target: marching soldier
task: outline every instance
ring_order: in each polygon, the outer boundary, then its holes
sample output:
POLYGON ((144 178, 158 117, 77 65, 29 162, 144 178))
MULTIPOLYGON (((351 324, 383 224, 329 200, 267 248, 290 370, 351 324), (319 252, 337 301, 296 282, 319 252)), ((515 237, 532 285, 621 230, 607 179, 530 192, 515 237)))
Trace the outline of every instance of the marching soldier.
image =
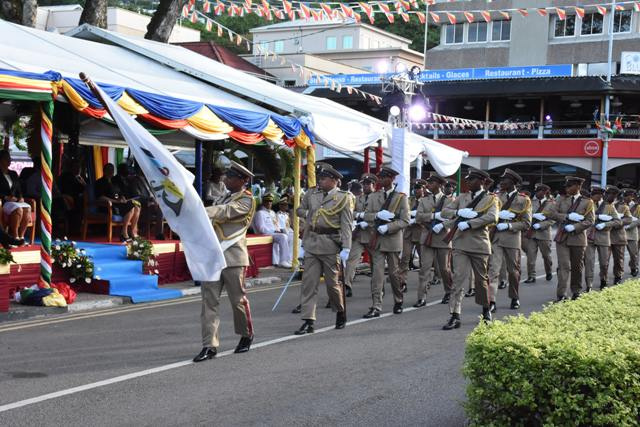
POLYGON ((370 242, 370 249, 373 253, 371 287, 373 305, 363 317, 368 318, 379 317, 382 307, 382 291, 385 278, 384 272, 386 260, 394 301, 393 313, 400 314, 403 310, 402 305, 403 301, 402 284, 398 272, 400 251, 402 251, 402 239, 403 231, 409 224, 409 210, 407 196, 397 191, 393 185, 394 179, 399 173, 389 167, 383 167, 378 175, 383 188, 370 195, 363 218, 373 229, 374 234, 370 242))
POLYGON ((426 181, 429 192, 420 200, 415 218, 417 223, 423 227, 420 239, 421 248, 420 252, 421 266, 421 273, 419 279, 417 301, 413 307, 422 307, 426 305, 426 299, 432 276, 432 265, 438 270, 443 281, 445 293, 442 302, 444 304, 448 303, 453 289, 451 271, 451 243, 443 240, 444 236, 448 233, 447 222, 442 216, 443 209, 453 200, 453 196, 447 196, 441 191, 441 187, 447 181, 433 172, 426 181))
POLYGON ((489 176, 486 172, 471 168, 465 179, 469 191, 461 195, 444 208, 441 217, 456 220, 448 236, 455 232, 452 242, 453 250, 453 284, 454 290, 449 304, 451 317, 443 329, 448 330, 461 327, 461 308, 464 290, 469 281, 469 277, 473 271, 475 286, 475 299, 477 304, 483 306, 483 320, 491 322, 491 314, 489 306, 488 271, 488 265, 491 248, 488 227, 495 224, 498 219, 498 200, 496 196, 489 193, 483 189, 484 180, 489 176))
POLYGON ((615 207, 623 223, 616 225, 611 228, 610 236, 611 242, 611 249, 613 261, 614 284, 618 284, 622 283, 622 277, 624 273, 624 256, 627 239, 625 227, 631 224, 633 221, 629 208, 623 200, 615 201, 620 191, 618 187, 609 185, 606 190, 606 194, 608 199, 611 203, 615 203, 615 207))
POLYGON ((640 205, 635 203, 633 199, 635 195, 635 190, 627 188, 622 190, 625 203, 629 206, 632 222, 625 227, 627 236, 627 248, 630 257, 629 264, 631 275, 635 278, 638 274, 638 227, 640 224, 640 205))
POLYGON ((603 199, 603 188, 594 185, 591 189, 591 198, 594 204, 595 214, 594 212, 595 224, 587 231, 587 239, 588 245, 585 254, 585 272, 586 292, 589 292, 593 286, 596 251, 598 255, 600 284, 600 289, 604 289, 607 285, 608 268, 611 250, 610 231, 612 227, 621 225, 622 223, 615 208, 609 201, 603 199))
POLYGON ((541 183, 536 185, 535 190, 535 194, 532 200, 532 225, 525 237, 525 249, 527 257, 527 273, 528 277, 524 283, 534 283, 536 280, 536 264, 538 251, 541 253, 546 275, 545 277, 548 282, 553 278, 552 269, 553 264, 551 254, 551 230, 556 221, 546 216, 554 202, 549 193, 550 187, 541 183))
POLYGON ((218 309, 222 290, 225 289, 232 307, 235 331, 241 338, 234 352, 241 353, 249 351, 254 335, 249 303, 244 286, 245 267, 249 265, 249 261, 246 243, 246 232, 252 220, 255 210, 255 202, 250 192, 245 187, 253 175, 250 171, 232 160, 224 178, 224 184, 229 192, 214 205, 206 208, 207 213, 212 222, 214 229, 223 249, 227 267, 221 271, 220 280, 212 282, 201 282, 202 307, 201 320, 203 349, 192 361, 199 362, 216 357, 219 341, 219 318, 218 309))
POLYGON ((556 202, 552 205, 551 210, 546 216, 558 222, 558 231, 555 237, 558 265, 558 272, 557 301, 567 300, 567 292, 569 285, 572 293, 572 299, 577 299, 582 289, 581 285, 584 266, 584 255, 587 245, 586 230, 594 223, 594 212, 593 203, 590 198, 585 198, 580 192, 584 179, 578 177, 566 176, 565 181, 565 194, 558 196, 556 202))
POLYGON ((370 260, 372 257, 368 247, 371 238, 372 230, 367 222, 359 218, 363 218, 369 196, 373 193, 378 179, 375 174, 366 173, 361 176, 362 192, 356 199, 354 213, 354 221, 356 225, 352 238, 352 244, 345 271, 345 283, 349 297, 355 275, 357 266, 361 261, 363 252, 367 251, 370 260))
POLYGON ((502 174, 499 186, 501 191, 497 196, 500 203, 499 220, 493 232, 492 247, 489 270, 489 276, 491 289, 490 298, 490 310, 495 313, 500 272, 503 265, 506 265, 509 287, 509 297, 511 301, 510 309, 516 309, 520 308, 519 297, 519 291, 521 260, 521 233, 529 229, 531 222, 531 200, 526 196, 519 193, 516 187, 522 182, 522 178, 515 172, 507 168, 502 174))
POLYGON ((409 226, 403 232, 403 245, 399 271, 400 279, 402 284, 403 292, 407 292, 407 275, 413 261, 414 247, 420 255, 420 238, 423 227, 416 222, 416 215, 419 202, 423 198, 426 181, 417 178, 414 183, 414 196, 409 197, 409 205, 410 215, 409 226))
POLYGON ((314 324, 316 317, 316 308, 318 289, 321 276, 324 277, 331 306, 337 312, 335 328, 340 330, 346 326, 346 316, 344 294, 338 276, 341 262, 345 264, 349 256, 352 238, 353 204, 352 196, 347 192, 339 190, 337 183, 342 178, 341 174, 329 165, 325 165, 318 173, 319 184, 317 189, 308 199, 304 235, 304 271, 302 280, 301 312, 304 323, 294 334, 300 335, 314 332, 314 324))

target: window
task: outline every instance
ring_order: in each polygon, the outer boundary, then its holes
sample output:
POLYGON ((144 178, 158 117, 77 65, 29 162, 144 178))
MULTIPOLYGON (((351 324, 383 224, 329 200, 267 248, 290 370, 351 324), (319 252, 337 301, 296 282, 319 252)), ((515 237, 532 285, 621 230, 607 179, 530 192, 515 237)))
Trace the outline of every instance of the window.
POLYGON ((590 13, 585 15, 583 19, 582 18, 581 34, 586 35, 601 34, 603 31, 603 16, 598 13, 590 13))
POLYGON ((487 42, 487 22, 476 22, 469 24, 468 29, 468 43, 483 42, 487 42))
POLYGON ((260 48, 262 52, 266 52, 269 51, 269 42, 267 41, 261 41, 260 44, 260 48))
POLYGON ((498 21, 494 21, 492 27, 492 41, 506 41, 510 40, 510 36, 511 22, 510 20, 500 20, 498 21))
POLYGON ((292 87, 296 86, 296 80, 284 80, 284 87, 292 87))
POLYGON ((337 47, 337 38, 334 36, 330 36, 326 38, 326 49, 329 50, 335 50, 337 47))
POLYGON ((614 22, 613 33, 625 33, 631 31, 631 27, 632 11, 630 10, 624 10, 620 11, 616 10, 614 17, 614 22))
POLYGON ((445 27, 445 44, 449 44, 462 43, 463 41, 463 34, 464 24, 457 24, 453 25, 447 24, 445 27))
POLYGON ((284 49, 284 41, 280 40, 274 42, 274 52, 277 53, 282 53, 284 49))
POLYGON ((556 14, 555 19, 555 28, 554 37, 568 37, 575 36, 575 23, 576 15, 567 15, 565 20, 560 20, 556 14))
POLYGON ((343 36, 342 41, 342 48, 345 49, 352 49, 353 47, 353 36, 349 35, 347 36, 343 36))

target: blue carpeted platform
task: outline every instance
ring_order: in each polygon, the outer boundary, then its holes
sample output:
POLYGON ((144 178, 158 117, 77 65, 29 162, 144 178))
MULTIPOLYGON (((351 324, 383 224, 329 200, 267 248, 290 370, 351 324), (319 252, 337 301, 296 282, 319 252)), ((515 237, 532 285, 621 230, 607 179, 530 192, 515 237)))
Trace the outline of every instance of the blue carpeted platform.
POLYGON ((179 290, 169 289, 159 289, 158 284, 158 277, 154 275, 146 275, 142 273, 142 261, 127 260, 126 255, 126 246, 122 245, 77 242, 77 247, 83 249, 92 257, 96 271, 95 274, 104 280, 108 280, 110 285, 109 295, 128 297, 135 303, 147 302, 177 298, 183 296, 179 290))

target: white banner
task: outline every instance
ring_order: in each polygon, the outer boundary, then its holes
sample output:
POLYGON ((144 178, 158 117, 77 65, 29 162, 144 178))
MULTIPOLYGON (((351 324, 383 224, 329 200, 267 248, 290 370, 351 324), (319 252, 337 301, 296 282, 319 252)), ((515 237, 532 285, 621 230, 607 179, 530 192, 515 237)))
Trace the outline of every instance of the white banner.
POLYGON ((397 185, 396 190, 405 194, 410 195, 410 161, 407 154, 405 137, 407 133, 406 129, 394 127, 392 130, 391 147, 392 160, 391 167, 399 173, 395 181, 397 185))
POLYGON ((194 281, 217 281, 226 265, 222 249, 204 207, 193 186, 194 176, 180 164, 170 152, 150 133, 112 100, 98 87, 107 108, 122 134, 151 187, 164 216, 172 230, 179 235, 183 246, 187 263, 194 281))

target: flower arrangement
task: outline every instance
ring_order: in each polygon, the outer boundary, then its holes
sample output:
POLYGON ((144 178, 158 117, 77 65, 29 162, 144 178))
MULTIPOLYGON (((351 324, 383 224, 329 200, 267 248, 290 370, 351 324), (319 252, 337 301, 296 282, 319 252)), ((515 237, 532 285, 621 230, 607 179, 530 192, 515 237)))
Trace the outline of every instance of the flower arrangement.
POLYGON ((0 249, 0 265, 7 265, 11 263, 15 263, 12 253, 9 249, 1 248, 0 249))
POLYGON ((69 280, 72 284, 76 282, 90 284, 94 278, 98 280, 101 278, 94 276, 94 264, 90 256, 87 255, 84 249, 79 249, 75 247, 75 242, 66 240, 63 241, 56 240, 52 248, 52 254, 53 262, 58 264, 69 273, 70 278, 69 280))
POLYGON ((150 274, 159 274, 158 263, 154 252, 153 245, 150 241, 138 236, 131 240, 127 245, 127 258, 131 260, 142 260, 145 270, 150 274))

